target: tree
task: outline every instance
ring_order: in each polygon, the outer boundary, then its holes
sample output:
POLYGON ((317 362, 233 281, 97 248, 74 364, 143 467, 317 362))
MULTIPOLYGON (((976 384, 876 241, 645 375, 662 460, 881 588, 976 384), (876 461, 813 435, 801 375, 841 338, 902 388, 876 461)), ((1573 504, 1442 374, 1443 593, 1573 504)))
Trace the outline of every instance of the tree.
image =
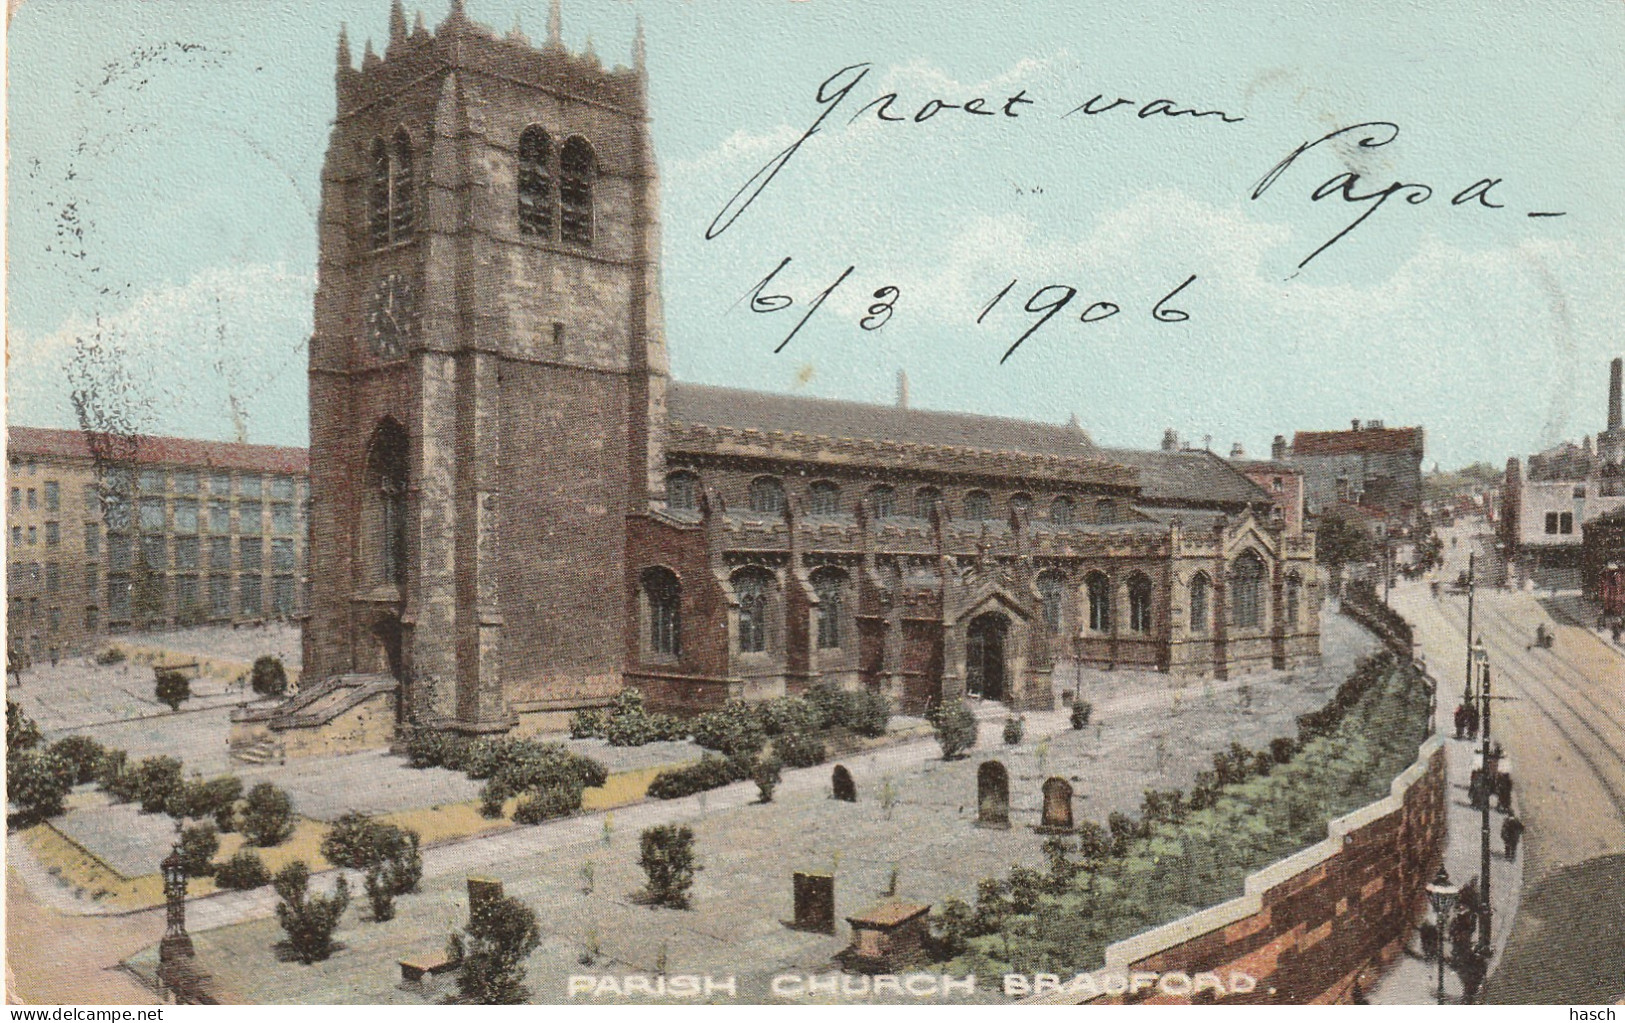
POLYGON ((332 896, 308 894, 309 868, 303 861, 293 861, 276 874, 273 884, 280 900, 276 908, 277 918, 287 935, 287 946, 295 958, 306 965, 328 958, 333 950, 332 935, 349 901, 348 883, 341 873, 337 879, 332 896))
POLYGON ((977 740, 978 725, 974 713, 961 701, 956 700, 951 703, 938 704, 928 715, 928 719, 934 730, 945 761, 955 759, 974 747, 977 740))
POLYGON ((651 903, 675 909, 687 909, 690 904, 688 893, 693 883, 694 871, 693 832, 690 827, 679 825, 661 825, 645 829, 640 837, 641 848, 640 865, 647 876, 647 894, 651 903))
POLYGON ((781 779, 781 762, 775 757, 770 755, 759 758, 754 765, 752 777, 758 788, 760 802, 764 804, 772 802, 775 790, 781 779))
POLYGON ((54 743, 49 747, 52 752, 75 766, 75 784, 83 784, 94 781, 105 750, 98 742, 86 736, 80 735, 70 735, 54 743))
POLYGON ((49 750, 23 749, 7 756, 7 795, 10 803, 18 808, 19 823, 33 823, 64 812, 66 798, 74 783, 76 769, 73 763, 49 750))
POLYGON ((22 711, 19 705, 8 699, 6 703, 6 718, 7 722, 6 749, 8 756, 14 752, 33 748, 41 742, 41 734, 35 722, 22 711))
POLYGON ((267 782, 260 782, 250 789, 239 816, 238 825, 241 832, 250 842, 261 847, 276 846, 292 835, 294 828, 291 800, 286 792, 267 782))
POLYGON ((1333 569, 1341 569, 1345 564, 1367 560, 1373 553, 1372 541, 1358 524, 1340 516, 1328 514, 1320 519, 1316 532, 1316 560, 1333 569))
POLYGON ((540 928, 534 911, 514 897, 505 897, 482 904, 472 913, 463 935, 453 934, 448 942, 450 957, 461 964, 458 979, 460 993, 465 1001, 477 1004, 520 1004, 528 999, 529 991, 524 984, 526 959, 540 945, 540 928))
POLYGON ((269 884, 272 878, 261 857, 251 849, 242 849, 214 869, 216 884, 223 889, 232 890, 246 890, 269 884))
POLYGON ((180 705, 191 698, 190 680, 182 670, 167 668, 156 668, 155 673, 155 698, 169 707, 172 712, 178 711, 180 705))
POLYGON ((182 774, 183 764, 178 758, 165 756, 143 758, 134 769, 133 789, 143 813, 156 813, 167 812, 170 805, 184 785, 182 774))
POLYGON ((253 691, 264 697, 281 697, 286 693, 287 677, 283 663, 278 657, 271 655, 262 655, 254 661, 251 671, 250 683, 253 691))
POLYGON ((219 840, 215 826, 208 822, 183 828, 180 843, 180 857, 183 868, 188 876, 203 877, 214 873, 213 859, 219 850, 219 840))

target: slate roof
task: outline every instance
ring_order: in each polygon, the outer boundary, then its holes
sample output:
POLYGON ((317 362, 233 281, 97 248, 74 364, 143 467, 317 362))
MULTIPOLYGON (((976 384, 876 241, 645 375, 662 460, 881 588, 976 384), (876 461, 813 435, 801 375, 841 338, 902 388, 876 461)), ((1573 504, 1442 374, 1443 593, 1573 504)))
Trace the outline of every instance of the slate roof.
POLYGON ((1246 504, 1270 501, 1268 493, 1215 453, 1208 451, 1180 451, 1172 452, 1110 448, 1101 450, 1102 458, 1138 469, 1142 502, 1179 501, 1246 504))
MULTIPOLYGON (((193 467, 308 475, 308 451, 303 448, 217 442, 183 438, 140 435, 136 445, 135 462, 139 464, 164 464, 193 467)), ((8 455, 85 459, 93 457, 82 431, 11 426, 7 431, 8 455)))
POLYGON ((1413 451, 1420 452, 1423 448, 1422 427, 1406 427, 1402 428, 1365 428, 1355 431, 1299 431, 1295 433, 1292 448, 1292 457, 1361 454, 1399 453, 1413 451))
POLYGON ((687 424, 800 433, 836 439, 865 439, 1098 460, 1100 452, 1081 428, 1006 418, 778 394, 687 383, 672 382, 667 393, 668 420, 687 424))

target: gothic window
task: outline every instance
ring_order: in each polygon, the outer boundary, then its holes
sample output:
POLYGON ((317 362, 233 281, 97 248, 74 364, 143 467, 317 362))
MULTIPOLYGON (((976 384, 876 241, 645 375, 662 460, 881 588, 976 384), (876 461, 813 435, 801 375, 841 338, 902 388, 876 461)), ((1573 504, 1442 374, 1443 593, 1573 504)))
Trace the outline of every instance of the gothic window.
POLYGON ((1108 578, 1101 572, 1091 572, 1085 579, 1085 585, 1089 606, 1089 627, 1091 631, 1104 633, 1111 631, 1111 587, 1108 578))
POLYGON ((1032 496, 1025 494, 1016 494, 1009 499, 1009 508, 1012 513, 1017 513, 1024 519, 1030 518, 1033 502, 1032 496))
POLYGON ((1095 505, 1095 522, 1103 524, 1115 524, 1118 520, 1117 506, 1116 502, 1109 498, 1104 498, 1097 501, 1095 505))
POLYGON ((391 419, 385 419, 375 431, 368 452, 368 481, 376 531, 374 540, 382 581, 389 583, 404 583, 406 578, 407 546, 406 498, 408 485, 408 442, 404 429, 391 419))
POLYGON ((1151 580, 1143 574, 1135 573, 1128 582, 1129 629, 1137 633, 1151 633, 1153 620, 1152 601, 1153 588, 1151 580))
POLYGON ((964 499, 964 515, 967 520, 976 521, 991 519, 993 514, 991 497, 984 491, 976 490, 968 493, 964 499))
POLYGON ((838 514, 840 510, 840 487, 832 481, 822 480, 811 484, 810 490, 809 515, 831 515, 838 514))
POLYGON ((1237 559, 1231 570, 1230 593, 1232 612, 1232 624, 1239 629, 1251 629, 1260 627, 1262 620, 1262 592, 1264 569, 1262 559, 1254 552, 1248 549, 1237 559))
POLYGON ((413 149, 410 138, 403 127, 390 143, 382 138, 375 138, 371 147, 368 186, 368 230, 372 248, 382 248, 394 243, 409 240, 413 235, 415 226, 413 149))
POLYGON ((743 653, 761 653, 767 650, 769 598, 772 587, 772 575, 764 569, 749 566, 735 573, 732 582, 738 601, 738 652, 743 653))
POLYGON ((1063 606, 1065 587, 1064 575, 1055 571, 1047 571, 1038 575, 1037 586, 1040 594, 1043 618, 1047 629, 1051 634, 1060 634, 1062 627, 1063 606))
POLYGON ((522 132, 519 147, 518 197, 518 225, 521 234, 539 236, 545 239, 551 237, 553 216, 553 183, 550 171, 551 147, 549 136, 540 126, 532 125, 522 132))
POLYGON ((1285 584, 1285 624, 1289 626, 1296 626, 1298 622, 1301 588, 1301 577, 1295 572, 1288 575, 1285 584))
POLYGON ((896 500, 894 488, 888 485, 880 485, 872 488, 869 492, 869 506, 874 518, 878 520, 894 516, 896 512, 896 500))
POLYGON ((752 512, 768 514, 782 514, 785 499, 783 484, 775 477, 759 477, 751 483, 749 491, 749 508, 752 512))
POLYGON ((811 581, 819 601, 816 619, 817 645, 819 649, 837 649, 842 646, 841 623, 843 608, 843 591, 848 577, 839 569, 826 567, 819 569, 812 574, 811 581))
POLYGON ((681 652, 680 606, 681 598, 681 585, 675 574, 663 567, 653 567, 642 572, 642 585, 646 607, 648 644, 651 654, 676 658, 681 652))
POLYGON ((698 507, 699 478, 694 474, 686 471, 678 471, 668 475, 666 479, 668 509, 676 510, 691 511, 698 507))
POLYGON ((1190 628, 1193 633, 1207 633, 1209 626, 1209 611, 1211 588, 1211 582, 1207 574, 1199 573, 1192 579, 1190 586, 1190 628))
POLYGON ((942 494, 934 487, 922 487, 915 493, 915 516, 924 519, 929 519, 932 508, 942 500, 942 494))
POLYGON ((596 166, 596 159, 590 144, 578 137, 572 137, 564 144, 560 159, 560 233, 562 241, 589 246, 593 243, 593 189, 596 166))

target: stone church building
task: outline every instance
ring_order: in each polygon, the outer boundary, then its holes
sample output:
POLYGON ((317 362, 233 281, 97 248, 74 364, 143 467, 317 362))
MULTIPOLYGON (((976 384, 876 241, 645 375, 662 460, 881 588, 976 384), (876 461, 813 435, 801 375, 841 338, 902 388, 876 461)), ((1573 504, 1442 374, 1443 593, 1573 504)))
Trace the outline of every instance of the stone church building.
POLYGON ((1211 452, 1103 450, 1080 427, 739 391, 671 381, 661 307, 658 181, 650 134, 641 30, 632 68, 611 68, 561 45, 557 9, 539 49, 516 32, 500 36, 468 19, 458 1, 436 30, 409 26, 397 1, 382 56, 368 45, 358 70, 340 36, 335 121, 323 174, 318 285, 310 357, 310 606, 303 637, 306 692, 271 718, 286 728, 387 696, 400 720, 476 734, 560 726, 564 715, 636 685, 660 708, 693 710, 799 692, 822 680, 885 691, 906 712, 965 693, 1023 708, 1048 708, 1077 665, 1216 676, 1318 660, 1320 592, 1312 537, 1270 515, 1271 496, 1211 452))

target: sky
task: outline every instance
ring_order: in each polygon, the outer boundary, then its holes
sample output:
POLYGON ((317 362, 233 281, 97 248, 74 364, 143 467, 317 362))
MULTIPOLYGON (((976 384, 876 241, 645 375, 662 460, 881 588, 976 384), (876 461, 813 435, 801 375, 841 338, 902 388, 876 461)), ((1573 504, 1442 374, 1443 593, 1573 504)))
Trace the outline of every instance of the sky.
MULTIPOLYGON (((1082 424, 1102 445, 1154 447, 1170 426, 1195 443, 1265 455, 1273 434, 1346 427, 1352 418, 1427 427, 1427 465, 1503 460, 1603 428, 1608 359, 1625 352, 1625 236, 1618 179, 1625 149, 1625 6, 1611 0, 1480 2, 964 2, 960 0, 565 0, 564 42, 628 64, 638 17, 646 26, 654 140, 661 174, 666 332, 677 379, 855 400, 891 401, 902 369, 914 405, 1082 424), (734 220, 735 194, 792 145, 777 174, 734 220)), ((272 4, 96 0, 24 0, 8 29, 7 422, 71 428, 78 366, 117 377, 145 431, 300 446, 307 440, 305 345, 311 329, 320 167, 333 112, 334 51, 342 23, 355 49, 387 39, 388 0, 272 4)), ((547 0, 467 2, 475 21, 544 38, 547 0)), ((448 9, 438 0, 422 11, 432 29, 448 9)))

